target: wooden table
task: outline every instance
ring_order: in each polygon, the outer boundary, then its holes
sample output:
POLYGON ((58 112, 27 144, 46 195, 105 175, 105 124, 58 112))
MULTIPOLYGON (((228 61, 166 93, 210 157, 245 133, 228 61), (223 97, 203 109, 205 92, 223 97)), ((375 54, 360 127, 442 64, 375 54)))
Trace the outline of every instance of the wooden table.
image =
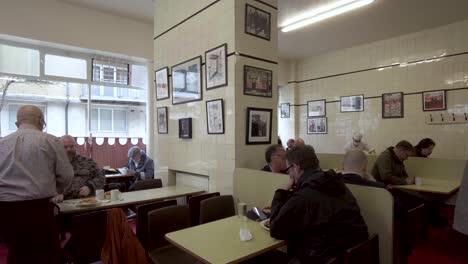
POLYGON ((428 193, 447 195, 451 194, 460 188, 460 181, 446 180, 442 180, 426 178, 422 178, 422 185, 394 185, 393 187, 404 190, 415 191, 428 193))
POLYGON ((253 237, 253 240, 241 242, 239 234, 243 222, 239 216, 234 216, 228 218, 173 232, 166 234, 166 239, 171 243, 200 260, 206 263, 234 263, 241 262, 263 253, 285 245, 285 241, 275 239, 271 237, 269 231, 262 228, 258 222, 247 219, 247 225, 253 237))
POLYGON ((118 201, 112 201, 98 204, 97 206, 89 207, 79 207, 75 205, 82 199, 65 200, 64 202, 58 204, 61 213, 66 214, 106 209, 115 207, 119 207, 131 205, 141 204, 176 198, 190 196, 199 194, 204 193, 204 190, 194 188, 190 187, 180 186, 171 186, 167 187, 138 191, 128 192, 122 192, 122 200, 118 201))

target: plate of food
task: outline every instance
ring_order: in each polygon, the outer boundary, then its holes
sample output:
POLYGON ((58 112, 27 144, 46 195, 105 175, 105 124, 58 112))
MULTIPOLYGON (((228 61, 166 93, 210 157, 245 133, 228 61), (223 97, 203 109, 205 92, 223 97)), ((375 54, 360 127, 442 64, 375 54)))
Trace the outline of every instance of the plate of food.
POLYGON ((269 231, 270 231, 270 220, 269 218, 261 221, 260 222, 261 227, 269 231))
POLYGON ((96 206, 100 204, 101 203, 94 198, 87 198, 80 200, 77 204, 76 202, 76 206, 81 207, 91 207, 96 206))

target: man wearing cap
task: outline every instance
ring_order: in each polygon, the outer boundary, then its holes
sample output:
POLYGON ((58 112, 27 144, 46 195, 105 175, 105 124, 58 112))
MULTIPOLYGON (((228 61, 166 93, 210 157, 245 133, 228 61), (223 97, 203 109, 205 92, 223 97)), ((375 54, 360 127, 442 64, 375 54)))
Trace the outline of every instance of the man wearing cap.
POLYGON ((344 148, 345 152, 345 153, 351 150, 357 150, 369 152, 372 152, 373 150, 367 143, 363 142, 362 141, 362 134, 358 132, 355 132, 353 135, 352 140, 346 144, 344 148))

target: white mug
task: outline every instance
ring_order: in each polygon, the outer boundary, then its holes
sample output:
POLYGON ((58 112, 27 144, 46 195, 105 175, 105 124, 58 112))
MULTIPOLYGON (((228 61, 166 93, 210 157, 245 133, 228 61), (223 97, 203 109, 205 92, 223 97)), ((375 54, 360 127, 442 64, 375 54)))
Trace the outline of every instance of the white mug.
POLYGON ((99 200, 104 200, 104 190, 102 189, 97 189, 96 192, 96 199, 99 200))
POLYGON ((121 198, 121 194, 119 190, 117 189, 113 189, 115 190, 111 190, 111 200, 114 201, 119 201, 121 198))
POLYGON ((423 179, 420 177, 416 177, 415 179, 415 183, 418 187, 419 186, 423 185, 423 179))

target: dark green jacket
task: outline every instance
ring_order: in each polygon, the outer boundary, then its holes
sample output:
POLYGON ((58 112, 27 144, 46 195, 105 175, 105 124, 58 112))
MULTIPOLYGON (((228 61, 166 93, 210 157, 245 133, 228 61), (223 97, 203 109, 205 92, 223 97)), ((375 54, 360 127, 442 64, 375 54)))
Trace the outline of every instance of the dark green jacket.
POLYGON ((403 162, 399 160, 394 151, 392 146, 383 151, 380 155, 375 162, 371 173, 376 180, 382 182, 386 184, 398 185, 402 185, 406 184, 406 178, 408 178, 408 175, 405 169, 403 162))

